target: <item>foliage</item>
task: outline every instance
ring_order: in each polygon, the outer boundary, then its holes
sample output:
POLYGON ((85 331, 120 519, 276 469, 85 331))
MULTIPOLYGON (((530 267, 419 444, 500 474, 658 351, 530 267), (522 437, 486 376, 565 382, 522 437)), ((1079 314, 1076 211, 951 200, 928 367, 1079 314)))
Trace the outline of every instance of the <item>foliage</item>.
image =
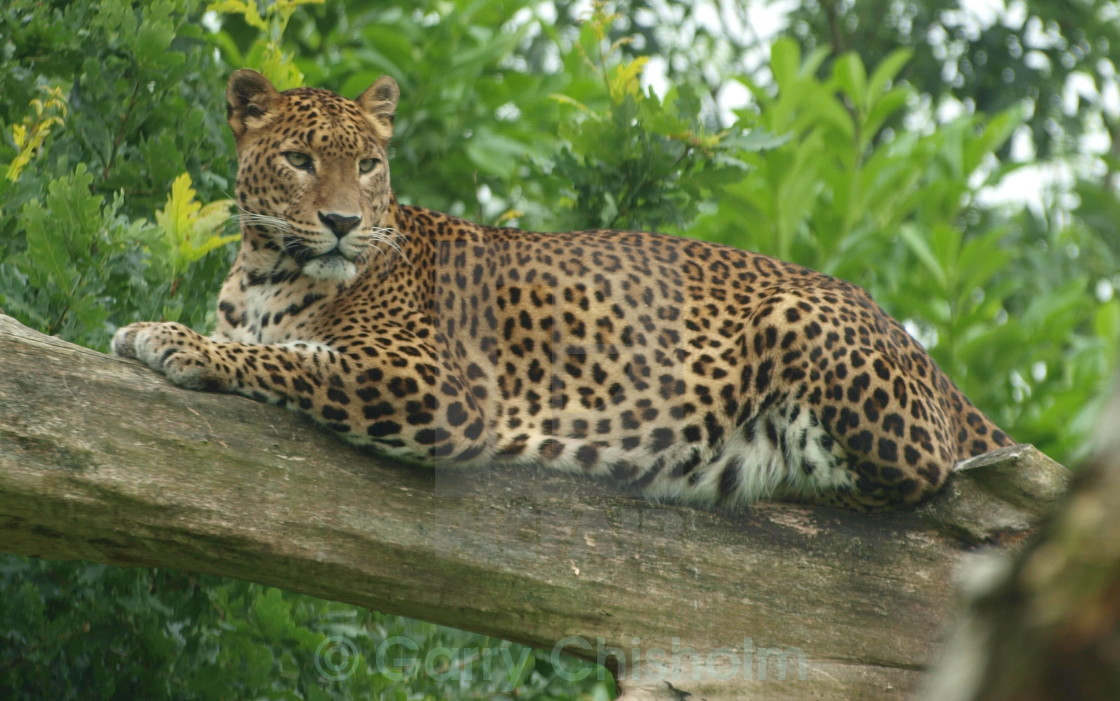
POLYGON ((108 322, 114 295, 144 283, 141 266, 126 243, 126 236, 138 236, 144 222, 129 222, 119 216, 119 197, 106 206, 101 197, 89 192, 93 177, 86 170, 85 164, 78 164, 73 174, 50 181, 45 198, 26 202, 18 215, 25 247, 10 254, 0 268, 4 292, 0 299, 4 307, 50 333, 81 337, 92 343, 104 344, 110 332, 108 322), (120 232, 119 236, 110 235, 109 231, 120 232))
MULTIPOLYGON (((465 685, 476 698, 571 699, 577 695, 565 679, 596 678, 587 664, 478 635, 394 617, 243 582, 154 570, 132 570, 8 557, 0 563, 0 621, 5 622, 0 635, 0 696, 13 701, 32 700, 167 698, 186 699, 253 698, 284 699, 382 699, 398 701, 435 701, 459 697, 465 685)), ((607 687, 602 684, 587 699, 606 699, 607 687)))
MULTIPOLYGON (((263 70, 282 86, 317 84, 353 96, 387 72, 403 87, 391 162, 400 199, 490 222, 554 229, 607 226, 660 229, 777 255, 858 282, 910 328, 978 404, 1014 435, 1067 462, 1079 456, 1120 349, 1120 205, 1110 185, 1112 161, 1039 206, 1017 210, 985 201, 985 189, 1022 165, 1009 158, 1009 138, 1029 128, 1038 154, 1069 152, 1096 122, 1119 134, 1104 105, 1093 103, 1081 115, 1053 111, 1069 77, 1081 72, 1103 87, 1115 47, 1103 10, 1078 6, 1084 34, 1049 6, 1031 2, 1022 25, 994 24, 974 37, 952 16, 956 3, 806 3, 792 15, 791 37, 768 46, 700 23, 699 4, 673 0, 596 5, 590 16, 573 14, 579 3, 523 0, 390 0, 380 3, 285 0, 9 1, 0 9, 0 306, 36 328, 104 351, 114 327, 138 319, 177 319, 202 330, 211 326, 213 300, 232 254, 233 148, 224 123, 224 78, 244 64, 263 70), (731 115, 716 100, 740 84, 752 102, 731 115), (952 56, 938 56, 927 39, 940 27, 952 35, 952 56), (1012 70, 1013 79, 994 85, 980 58, 1012 70), (1056 43, 1038 48, 1027 30, 1034 17, 1056 43), (1037 71, 1026 56, 1036 49, 1048 57, 1051 70, 1037 71), (649 85, 657 63, 669 81, 664 88, 649 85), (955 100, 958 115, 938 117, 936 106, 955 100)), ((571 683, 548 653, 240 582, 166 572, 8 558, 0 561, 0 694, 6 698, 143 697, 215 698, 605 698, 609 683, 571 683), (379 645, 400 636, 419 660, 444 648, 479 653, 440 658, 421 674, 407 674, 378 659, 379 645), (334 663, 358 661, 346 678, 331 678, 334 663), (487 658, 508 675, 483 674, 487 658)))
POLYGON ((116 325, 142 317, 177 319, 193 325, 206 326, 213 295, 225 272, 228 250, 202 257, 190 270, 194 283, 180 290, 169 252, 177 248, 161 238, 150 217, 177 177, 191 171, 204 202, 229 189, 232 159, 225 141, 221 95, 213 90, 214 58, 203 33, 188 19, 201 8, 195 0, 159 0, 137 9, 124 0, 95 3, 41 3, 16 0, 0 8, 0 33, 5 70, 0 71, 0 120, 11 125, 12 143, 0 141, 0 164, 6 164, 6 178, 0 180, 0 306, 37 328, 104 351, 116 325))
POLYGON ((35 99, 30 102, 35 113, 34 117, 28 116, 23 124, 12 124, 12 139, 18 152, 6 168, 6 178, 10 181, 17 181, 21 172, 30 162, 43 145, 52 128, 63 124, 67 109, 65 99, 59 87, 40 86, 46 95, 46 99, 35 99))
POLYGON ((212 202, 204 206, 196 200, 197 193, 192 187, 192 181, 189 173, 184 173, 174 180, 165 208, 155 213, 155 221, 162 233, 168 250, 168 260, 176 283, 190 264, 200 259, 212 250, 239 240, 240 236, 236 234, 222 236, 214 232, 227 221, 234 200, 226 199, 212 202))
POLYGON ((249 52, 242 53, 229 38, 228 34, 220 34, 216 39, 224 49, 230 62, 235 65, 254 66, 280 90, 298 87, 304 84, 304 76, 295 65, 293 54, 284 52, 281 41, 292 15, 300 5, 320 3, 324 0, 277 0, 266 5, 263 17, 255 0, 221 0, 206 7, 208 11, 240 16, 248 25, 261 33, 253 42, 249 52))
POLYGON ((968 105, 981 112, 996 113, 1027 101, 1033 107, 1026 123, 1030 138, 1039 155, 1048 156, 1078 151, 1080 137, 1103 121, 1110 134, 1120 133, 1120 114, 1105 107, 1101 94, 1115 83, 1120 56, 1120 30, 1114 4, 1097 2, 1010 2, 1005 13, 982 9, 958 0, 927 0, 917 3, 899 3, 892 0, 866 0, 844 3, 820 0, 803 3, 791 16, 791 31, 805 47, 828 47, 834 56, 856 47, 867 61, 875 63, 896 47, 909 46, 915 54, 904 75, 936 106, 947 102, 968 105))
POLYGON ((577 111, 566 114, 558 132, 564 143, 547 176, 555 183, 560 211, 553 224, 565 228, 622 228, 656 230, 685 229, 698 213, 699 203, 712 197, 723 185, 744 179, 746 166, 738 156, 740 151, 760 149, 783 141, 761 130, 745 134, 735 131, 710 132, 702 123, 700 99, 689 85, 672 88, 662 100, 653 90, 643 91, 639 82, 648 57, 620 58, 617 51, 628 42, 626 38, 607 43, 607 28, 619 15, 609 14, 603 5, 598 5, 566 60, 565 73, 576 75, 586 72, 598 80, 582 87, 582 100, 596 99, 597 109, 567 94, 555 98, 577 111))

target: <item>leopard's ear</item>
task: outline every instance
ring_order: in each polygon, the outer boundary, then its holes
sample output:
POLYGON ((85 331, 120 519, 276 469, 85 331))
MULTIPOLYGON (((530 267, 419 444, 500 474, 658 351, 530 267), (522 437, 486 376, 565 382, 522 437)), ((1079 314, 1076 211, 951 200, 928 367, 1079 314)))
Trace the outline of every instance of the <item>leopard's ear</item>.
POLYGON ((265 125, 270 121, 276 105, 281 98, 280 94, 268 79, 261 74, 251 69, 239 69, 230 76, 227 86, 227 120, 236 138, 240 139, 245 132, 265 125))
POLYGON ((374 129, 376 136, 383 146, 387 144, 392 135, 396 109, 400 95, 400 91, 398 85, 394 79, 388 76, 383 76, 361 94, 356 101, 363 110, 374 129))

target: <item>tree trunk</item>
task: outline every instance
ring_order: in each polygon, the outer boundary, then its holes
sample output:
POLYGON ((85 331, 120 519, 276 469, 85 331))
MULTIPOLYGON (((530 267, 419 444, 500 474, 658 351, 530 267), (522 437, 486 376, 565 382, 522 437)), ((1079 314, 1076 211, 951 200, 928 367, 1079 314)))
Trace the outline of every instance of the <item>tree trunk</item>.
POLYGON ((933 701, 1096 701, 1120 699, 1120 508, 1120 394, 1105 414, 1096 458, 1078 473, 1068 493, 1031 543, 1013 553, 999 553, 988 557, 966 580, 967 605, 963 619, 956 627, 923 698, 933 701))
POLYGON ((920 686, 924 669, 934 660, 951 612, 951 582, 963 554, 983 543, 1018 543, 1065 487, 1065 469, 1025 445, 969 461, 935 502, 918 510, 870 516, 785 504, 764 504, 732 514, 650 504, 589 478, 524 469, 435 472, 358 452, 292 413, 237 397, 180 390, 144 367, 41 335, 0 315, 0 551, 49 558, 78 558, 122 566, 159 566, 239 578, 566 652, 613 666, 626 698, 772 699, 901 699, 920 686))

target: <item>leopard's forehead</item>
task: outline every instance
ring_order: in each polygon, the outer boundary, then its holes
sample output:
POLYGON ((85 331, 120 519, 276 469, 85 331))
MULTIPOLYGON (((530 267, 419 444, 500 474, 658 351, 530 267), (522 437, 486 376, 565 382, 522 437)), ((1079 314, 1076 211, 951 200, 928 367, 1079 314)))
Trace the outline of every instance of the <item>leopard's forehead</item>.
POLYGON ((353 151, 374 149, 377 143, 369 120, 356 102, 324 89, 301 87, 282 92, 284 99, 283 106, 272 126, 275 134, 282 138, 293 137, 316 149, 353 151))
POLYGON ((317 88, 301 87, 287 90, 282 92, 289 103, 305 113, 317 111, 323 114, 336 116, 347 113, 358 118, 362 117, 360 110, 355 102, 329 90, 317 88))

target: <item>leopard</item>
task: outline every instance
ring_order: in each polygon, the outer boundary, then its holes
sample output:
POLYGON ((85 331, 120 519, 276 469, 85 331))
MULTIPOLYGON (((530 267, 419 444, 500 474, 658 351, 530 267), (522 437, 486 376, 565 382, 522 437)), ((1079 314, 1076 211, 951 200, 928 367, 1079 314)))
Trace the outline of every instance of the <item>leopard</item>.
POLYGON ((600 477, 650 499, 710 507, 745 508, 760 500, 783 500, 866 511, 916 506, 942 491, 958 461, 1014 443, 943 372, 915 338, 858 286, 805 267, 737 248, 680 236, 613 229, 552 233, 488 226, 399 201, 390 185, 389 151, 401 89, 392 77, 383 76, 352 100, 325 89, 302 87, 281 91, 259 72, 233 71, 226 88, 227 120, 236 144, 240 245, 218 297, 215 330, 208 336, 175 322, 134 322, 116 330, 111 346, 116 356, 138 360, 183 388, 238 394, 298 411, 357 447, 435 469, 522 465, 600 477))

